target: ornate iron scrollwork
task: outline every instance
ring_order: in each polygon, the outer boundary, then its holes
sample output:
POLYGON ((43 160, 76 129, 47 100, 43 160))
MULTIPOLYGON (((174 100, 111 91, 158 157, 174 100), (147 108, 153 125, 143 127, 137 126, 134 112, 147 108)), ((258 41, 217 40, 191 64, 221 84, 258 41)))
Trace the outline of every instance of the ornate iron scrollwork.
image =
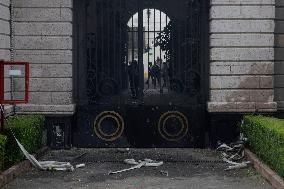
POLYGON ((117 83, 114 79, 110 78, 106 78, 102 80, 98 85, 99 86, 98 91, 100 95, 105 96, 109 96, 115 94, 117 94, 118 90, 118 86, 119 87, 117 83))

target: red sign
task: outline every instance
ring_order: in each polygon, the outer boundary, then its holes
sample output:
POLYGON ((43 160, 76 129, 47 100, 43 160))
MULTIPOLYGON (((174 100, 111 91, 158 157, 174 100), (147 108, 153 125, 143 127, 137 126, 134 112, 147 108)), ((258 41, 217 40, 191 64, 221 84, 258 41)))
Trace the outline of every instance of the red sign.
MULTIPOLYGON (((27 62, 16 62, 6 61, 0 60, 0 104, 23 104, 28 103, 29 95, 29 63, 27 62), (23 66, 24 68, 24 91, 24 95, 23 99, 5 99, 5 66, 23 66)), ((15 76, 21 75, 21 70, 9 70, 9 76, 6 77, 13 79, 14 75, 15 76)))

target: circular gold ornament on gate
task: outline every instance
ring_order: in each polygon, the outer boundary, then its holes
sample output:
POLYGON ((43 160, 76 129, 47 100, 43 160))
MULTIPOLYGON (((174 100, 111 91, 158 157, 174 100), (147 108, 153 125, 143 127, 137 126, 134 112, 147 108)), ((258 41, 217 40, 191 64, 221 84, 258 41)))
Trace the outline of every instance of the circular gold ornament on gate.
POLYGON ((110 142, 117 140, 118 138, 122 136, 124 129, 124 121, 121 115, 118 113, 114 111, 103 111, 105 112, 101 112, 96 118, 94 122, 94 131, 97 137, 98 137, 102 140, 110 142), (107 120, 108 119, 113 120, 117 128, 116 129, 113 133, 107 133, 103 131, 102 126, 102 122, 107 120))
POLYGON ((169 111, 161 115, 158 124, 158 130, 160 134, 165 140, 170 141, 178 141, 185 137, 188 132, 188 120, 186 116, 180 112, 178 111, 169 111), (180 124, 180 128, 178 131, 178 132, 171 133, 166 129, 166 125, 169 120, 170 120, 172 119, 176 120, 180 124))

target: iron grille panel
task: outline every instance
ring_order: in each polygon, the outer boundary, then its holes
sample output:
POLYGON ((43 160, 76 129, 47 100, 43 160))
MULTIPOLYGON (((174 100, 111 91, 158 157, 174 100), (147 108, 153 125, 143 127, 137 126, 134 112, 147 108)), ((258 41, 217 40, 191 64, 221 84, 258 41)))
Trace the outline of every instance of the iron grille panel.
POLYGON ((87 63, 86 72, 87 73, 86 92, 89 104, 104 102, 105 103, 124 103, 131 99, 138 99, 145 101, 155 99, 155 95, 164 96, 165 101, 170 102, 173 96, 179 96, 182 101, 186 98, 189 103, 196 102, 200 102, 202 83, 200 60, 201 49, 200 42, 200 20, 201 6, 198 0, 182 0, 174 3, 178 5, 171 7, 172 3, 162 0, 158 1, 116 0, 94 0, 89 2, 87 7, 86 46, 87 63), (153 57, 151 62, 149 56, 153 57))

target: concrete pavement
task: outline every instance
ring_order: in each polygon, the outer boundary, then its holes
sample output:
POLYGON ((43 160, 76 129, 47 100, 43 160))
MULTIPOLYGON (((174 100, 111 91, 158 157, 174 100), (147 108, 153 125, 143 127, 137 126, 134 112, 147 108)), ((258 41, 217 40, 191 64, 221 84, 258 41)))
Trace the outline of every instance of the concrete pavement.
POLYGON ((73 172, 46 172, 33 170, 24 174, 9 184, 4 187, 4 189, 60 189, 64 188, 109 189, 214 189, 271 189, 272 187, 259 175, 251 168, 231 171, 222 171, 228 165, 220 161, 217 155, 214 151, 206 150, 182 149, 131 149, 130 152, 121 152, 114 149, 74 149, 70 151, 53 151, 48 153, 43 159, 48 160, 63 160, 70 161, 74 164, 85 162, 87 167, 81 169, 77 169, 73 172), (115 175, 108 176, 108 172, 130 167, 122 162, 126 158, 142 159, 147 158, 160 160, 164 160, 165 164, 157 168, 149 167, 143 167, 139 169, 115 175), (168 176, 161 174, 161 171, 166 171, 170 174, 168 176))

